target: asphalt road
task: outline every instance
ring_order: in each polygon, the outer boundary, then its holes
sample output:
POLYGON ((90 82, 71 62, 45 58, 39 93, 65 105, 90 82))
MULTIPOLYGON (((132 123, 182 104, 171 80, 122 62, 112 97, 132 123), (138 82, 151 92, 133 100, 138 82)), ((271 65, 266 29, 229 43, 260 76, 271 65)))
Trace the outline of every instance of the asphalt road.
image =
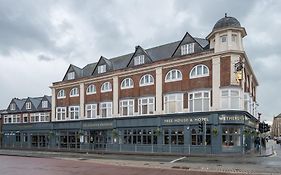
POLYGON ((79 161, 69 160, 65 160, 49 158, 36 158, 26 157, 4 156, 0 156, 0 174, 3 175, 149 175, 197 175, 227 175, 228 173, 202 172, 198 171, 182 170, 165 169, 157 168, 131 167, 110 165, 95 163, 79 161))
POLYGON ((36 174, 41 175, 45 174, 50 175, 54 174, 59 175, 85 175, 89 174, 93 175, 112 174, 116 175, 120 174, 124 175, 128 174, 132 175, 133 174, 159 174, 163 175, 168 174, 226 174, 230 173, 249 174, 281 174, 281 146, 270 140, 267 145, 269 149, 273 146, 275 151, 274 155, 267 157, 257 157, 257 154, 244 156, 202 157, 192 157, 170 156, 154 156, 136 155, 90 154, 50 152, 30 151, 4 150, 0 150, 0 171, 0 175, 32 175, 36 174), (5 153, 12 155, 12 154, 26 157, 4 156, 5 153), (35 158, 27 157, 25 156, 40 157, 42 158, 35 158))

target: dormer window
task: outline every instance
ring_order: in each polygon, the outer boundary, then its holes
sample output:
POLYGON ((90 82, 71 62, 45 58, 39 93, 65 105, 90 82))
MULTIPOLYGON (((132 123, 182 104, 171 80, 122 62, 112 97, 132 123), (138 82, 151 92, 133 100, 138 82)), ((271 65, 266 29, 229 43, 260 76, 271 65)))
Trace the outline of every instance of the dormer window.
POLYGON ((70 97, 74 97, 79 96, 79 92, 77 87, 72 89, 71 89, 70 93, 70 97))
POLYGON ((26 109, 31 109, 31 102, 27 102, 26 105, 26 109))
POLYGON ((194 43, 190 43, 188 44, 182 45, 181 48, 181 55, 184 55, 194 53, 194 43))
POLYGON ((75 79, 75 72, 69 72, 67 75, 67 80, 71 80, 75 79))
POLYGON ((141 55, 134 57, 134 65, 137 65, 144 64, 144 55, 141 55))
POLYGON ((47 108, 48 106, 48 101, 42 101, 42 108, 47 108))
POLYGON ((102 65, 98 66, 98 74, 100 74, 106 72, 106 65, 102 65))
POLYGON ((15 110, 15 104, 13 102, 10 106, 10 110, 15 110))
POLYGON ((220 36, 220 39, 222 43, 227 42, 227 35, 224 35, 220 36))

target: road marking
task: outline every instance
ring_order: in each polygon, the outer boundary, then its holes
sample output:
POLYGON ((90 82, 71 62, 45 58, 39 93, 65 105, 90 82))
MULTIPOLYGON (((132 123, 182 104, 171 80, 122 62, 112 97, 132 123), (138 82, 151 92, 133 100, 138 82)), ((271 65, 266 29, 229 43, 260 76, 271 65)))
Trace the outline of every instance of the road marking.
POLYGON ((186 158, 187 157, 182 157, 171 161, 170 163, 174 163, 178 161, 186 158))

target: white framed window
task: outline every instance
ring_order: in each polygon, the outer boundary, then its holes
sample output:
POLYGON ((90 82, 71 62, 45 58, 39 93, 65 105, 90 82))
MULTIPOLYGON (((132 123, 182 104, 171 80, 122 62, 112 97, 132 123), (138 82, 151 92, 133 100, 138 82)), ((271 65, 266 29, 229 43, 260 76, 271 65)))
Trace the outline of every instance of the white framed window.
POLYGON ((61 99, 67 97, 65 95, 65 91, 63 89, 59 90, 59 92, 57 94, 57 99, 61 99))
POLYGON ((97 104, 86 104, 85 108, 86 114, 86 118, 89 119, 96 118, 97 116, 97 104))
POLYGON ((26 113, 24 114, 23 115, 23 123, 28 123, 28 114, 26 113))
POLYGON ((42 108, 48 108, 48 101, 42 101, 42 108))
POLYGON ((15 103, 11 103, 10 108, 10 110, 15 110, 16 108, 16 107, 15 103))
POLYGON ((101 89, 102 94, 104 92, 108 92, 112 91, 112 86, 110 82, 106 82, 102 84, 101 89))
POLYGON ((152 75, 148 74, 144 75, 143 75, 140 80, 140 84, 139 82, 140 86, 144 86, 153 85, 154 83, 154 79, 152 75))
POLYGON ((144 98, 139 98, 138 103, 139 101, 139 113, 142 115, 153 114, 155 110, 155 102, 154 97, 142 97, 144 98))
POLYGON ((207 66, 202 64, 198 65, 197 65, 191 69, 193 70, 190 71, 190 76, 189 74, 190 79, 196 78, 209 76, 209 70, 207 66))
POLYGON ((70 97, 75 97, 79 96, 79 91, 77 87, 73 88, 72 88, 70 92, 70 97))
POLYGON ((250 114, 251 112, 251 98, 249 93, 244 93, 244 110, 249 112, 250 114))
POLYGON ((224 109, 228 109, 239 110, 240 108, 240 90, 236 89, 224 89, 222 90, 221 91, 221 108, 224 109))
POLYGON ((69 72, 67 75, 67 80, 71 80, 75 79, 75 72, 69 72))
POLYGON ((237 42, 237 34, 232 34, 232 42, 237 42))
POLYGON ((86 91, 86 95, 95 94, 96 92, 96 86, 92 84, 88 86, 86 91))
POLYGON ((227 35, 224 35, 220 36, 220 39, 222 43, 227 42, 227 35))
POLYGON ((144 64, 144 55, 141 55, 134 57, 134 65, 137 65, 144 64))
POLYGON ((178 81, 182 80, 182 74, 180 70, 174 69, 172 70, 171 70, 166 74, 165 81, 166 82, 178 81))
POLYGON ((133 88, 134 84, 133 85, 133 80, 130 78, 125 78, 121 83, 121 89, 126 89, 133 88))
POLYGON ((14 123, 20 123, 21 121, 21 116, 18 114, 14 115, 5 115, 4 118, 4 122, 5 124, 14 123))
POLYGON ((34 113, 30 114, 30 123, 44 122, 48 122, 50 119, 50 114, 48 113, 34 113))
POLYGON ((210 92, 208 91, 196 91, 198 92, 193 92, 189 93, 189 111, 192 112, 205 112, 210 110, 210 92))
POLYGON ((56 118, 58 121, 63 120, 67 119, 66 118, 66 107, 57 107, 56 110, 56 118))
POLYGON ((183 45, 181 47, 181 55, 186 55, 187 54, 194 53, 194 43, 191 43, 183 45))
POLYGON ((128 99, 126 100, 120 100, 120 112, 121 116, 132 116, 134 113, 134 99, 128 99))
POLYGON ((105 118, 113 116, 112 115, 112 102, 104 102, 100 103, 100 114, 101 118, 105 118))
POLYGON ((31 109, 31 102, 27 102, 25 106, 26 106, 26 109, 31 109))
POLYGON ((81 107, 77 106, 69 106, 69 119, 71 120, 75 120, 79 119, 79 108, 81 107))
POLYGON ((183 112, 183 94, 181 93, 176 93, 174 94, 168 94, 164 96, 164 107, 165 113, 172 113, 183 112))
POLYGON ((98 74, 105 73, 106 71, 106 65, 102 65, 98 66, 98 74))

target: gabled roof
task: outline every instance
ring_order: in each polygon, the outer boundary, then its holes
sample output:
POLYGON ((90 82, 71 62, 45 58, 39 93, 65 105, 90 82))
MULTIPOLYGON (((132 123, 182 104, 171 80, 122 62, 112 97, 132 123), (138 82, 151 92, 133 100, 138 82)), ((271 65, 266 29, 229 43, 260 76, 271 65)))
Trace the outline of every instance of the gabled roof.
POLYGON ((194 41, 192 42, 195 42, 200 46, 203 51, 206 46, 207 45, 205 45, 207 41, 208 44, 208 40, 204 39, 201 39, 197 38, 197 40, 193 37, 187 32, 186 33, 180 42, 177 47, 174 51, 172 55, 172 57, 175 56, 176 53, 180 47, 184 42, 186 40, 189 38, 190 39, 194 41), (204 40, 206 40, 206 41, 205 43, 204 40))
POLYGON ((103 61, 107 64, 105 65, 107 65, 109 66, 105 69, 112 70, 113 69, 113 65, 111 61, 111 60, 108 59, 102 56, 101 56, 99 60, 96 64, 94 69, 91 75, 93 75, 96 70, 99 65, 100 67, 100 62, 103 61))
POLYGON ((78 78, 84 77, 83 76, 83 70, 80 68, 72 64, 70 64, 67 71, 64 76, 63 79, 63 80, 67 80, 67 74, 70 72, 74 71, 75 73, 75 79, 78 78))
MULTIPOLYGON (((109 69, 113 71, 127 68, 135 54, 137 49, 143 50, 141 51, 146 54, 149 59, 153 62, 171 58, 174 57, 174 54, 183 41, 187 36, 191 38, 197 44, 200 49, 196 50, 196 52, 204 51, 209 49, 209 41, 205 39, 201 38, 195 38, 193 37, 187 32, 183 38, 182 40, 173 42, 158 46, 146 49, 143 48, 139 46, 138 45, 134 52, 119 56, 108 59, 102 56, 100 58, 98 62, 89 64, 84 67, 81 70, 80 68, 73 65, 74 70, 81 76, 76 76, 75 79, 78 78, 83 77, 96 76, 95 72, 101 60, 105 60, 103 61, 108 65, 109 69)), ((67 72, 65 75, 65 77, 69 70, 69 68, 67 72)))
POLYGON ((150 60, 150 62, 154 62, 153 61, 150 56, 142 47, 138 45, 138 46, 135 47, 135 51, 131 57, 127 65, 127 68, 131 62, 138 52, 139 52, 144 55, 146 55, 144 56, 150 60))
MULTIPOLYGON (((21 99, 15 98, 12 99, 6 111, 9 113, 18 113, 30 111, 30 112, 34 112, 39 111, 41 110, 40 106, 41 102, 43 99, 47 99, 51 105, 51 96, 46 96, 46 95, 42 97, 30 97, 21 99), (32 107, 31 108, 30 110, 26 110, 25 105, 26 102, 31 102, 32 107), (11 103, 15 103, 16 107, 16 109, 14 110, 10 110, 10 107, 9 109, 11 103)), ((48 110, 51 110, 51 107, 50 105, 50 108, 46 109, 48 110)))

